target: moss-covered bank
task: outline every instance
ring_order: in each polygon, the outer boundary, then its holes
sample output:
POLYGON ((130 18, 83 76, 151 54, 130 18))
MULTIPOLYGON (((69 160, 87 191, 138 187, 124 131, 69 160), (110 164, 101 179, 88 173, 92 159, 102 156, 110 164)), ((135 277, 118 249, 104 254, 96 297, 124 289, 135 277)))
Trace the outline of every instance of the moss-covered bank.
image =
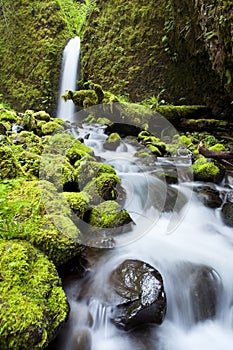
POLYGON ((170 103, 208 105, 216 115, 224 114, 229 118, 232 110, 231 101, 233 97, 232 84, 232 31, 231 27, 232 19, 232 1, 222 1, 215 2, 208 0, 191 1, 185 0, 154 1, 134 1, 133 6, 131 2, 120 0, 117 3, 113 0, 106 2, 98 0, 97 5, 86 24, 83 36, 83 52, 82 67, 84 80, 92 80, 102 85, 104 89, 109 90, 117 94, 124 94, 134 101, 138 101, 153 95, 161 98, 170 103))

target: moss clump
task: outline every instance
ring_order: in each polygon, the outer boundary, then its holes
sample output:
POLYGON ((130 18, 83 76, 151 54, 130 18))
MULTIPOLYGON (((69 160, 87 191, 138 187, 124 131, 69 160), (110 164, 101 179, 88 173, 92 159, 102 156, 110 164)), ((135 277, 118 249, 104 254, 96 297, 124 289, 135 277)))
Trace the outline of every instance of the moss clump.
POLYGON ((102 174, 96 178, 92 179, 84 188, 83 191, 87 193, 91 196, 91 204, 99 204, 99 203, 104 201, 105 200, 121 200, 124 192, 120 185, 120 181, 119 177, 113 174, 102 174))
POLYGON ((147 132, 140 132, 138 138, 139 140, 142 145, 146 146, 149 150, 151 152, 155 155, 158 156, 163 156, 166 152, 166 144, 156 137, 151 135, 147 136, 147 132))
POLYGON ((43 111, 40 111, 33 113, 33 117, 38 120, 42 120, 48 122, 50 121, 50 116, 47 112, 43 111))
POLYGON ((210 147, 209 148, 210 151, 226 151, 226 147, 222 144, 218 143, 210 147))
POLYGON ((111 133, 106 140, 103 146, 105 149, 110 150, 116 150, 116 148, 120 145, 121 141, 121 138, 119 134, 117 133, 111 133))
POLYGON ((54 133, 60 133, 64 132, 64 127, 60 125, 56 122, 54 121, 50 121, 41 125, 41 129, 42 135, 50 135, 54 133))
POLYGON ((68 313, 68 305, 65 294, 61 286, 61 282, 54 266, 46 257, 29 243, 15 240, 11 241, 0 240, 0 276, 1 280, 0 285, 1 298, 0 321, 0 346, 2 350, 15 349, 13 350, 43 349, 55 336, 59 326, 65 321, 68 313))
POLYGON ((11 148, 8 146, 2 145, 0 148, 1 170, 0 168, 0 179, 11 179, 25 175, 13 152, 11 148))
POLYGON ((4 109, 0 109, 0 121, 6 121, 12 123, 16 122, 17 120, 17 116, 15 111, 10 110, 3 108, 4 109))
POLYGON ((205 157, 200 157, 200 158, 196 160, 192 166, 193 173, 194 177, 194 180, 198 181, 211 182, 218 182, 220 175, 221 177, 220 168, 216 166, 214 162, 210 161, 209 160, 209 163, 205 157))
POLYGON ((102 163, 94 161, 90 161, 86 160, 88 161, 82 161, 77 169, 75 173, 76 179, 79 185, 79 189, 83 189, 87 183, 93 179, 97 178, 102 175, 105 174, 111 174, 116 175, 116 173, 114 169, 109 165, 102 163))
POLYGON ((80 251, 80 231, 74 224, 71 219, 71 210, 64 197, 57 193, 56 189, 50 182, 44 181, 26 181, 20 180, 17 184, 9 193, 2 195, 1 221, 0 230, 0 236, 5 239, 22 239, 27 240, 42 251, 57 265, 63 264, 71 258, 77 255, 80 251))
POLYGON ((82 191, 83 192, 74 193, 76 192, 64 192, 63 194, 68 203, 70 207, 75 213, 78 217, 83 218, 85 213, 86 212, 91 199, 90 196, 86 193, 82 191))
POLYGON ((74 169, 72 165, 68 161, 65 157, 58 155, 49 154, 51 155, 44 155, 41 159, 40 171, 39 173, 40 179, 49 181, 54 184, 54 185, 58 191, 65 190, 74 190, 74 191, 78 190, 78 184, 75 177, 74 173, 74 169))
POLYGON ((114 201, 108 200, 96 206, 91 209, 89 218, 89 222, 92 226, 104 228, 112 228, 122 226, 129 224, 132 220, 127 210, 122 209, 122 208, 119 204, 114 201))

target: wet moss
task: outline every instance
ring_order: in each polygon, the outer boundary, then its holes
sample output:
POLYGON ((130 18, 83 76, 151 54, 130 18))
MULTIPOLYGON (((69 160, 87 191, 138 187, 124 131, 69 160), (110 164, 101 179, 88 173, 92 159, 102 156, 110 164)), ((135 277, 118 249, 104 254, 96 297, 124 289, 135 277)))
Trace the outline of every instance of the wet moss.
POLYGON ((0 179, 12 179, 17 177, 21 177, 25 175, 22 168, 18 162, 12 150, 9 146, 1 145, 0 148, 1 170, 0 168, 0 179))
POLYGON ((105 149, 112 150, 116 150, 116 148, 120 145, 121 141, 121 138, 119 134, 117 133, 111 133, 106 140, 103 146, 105 149))
POLYGON ((70 207, 75 213, 77 216, 83 219, 84 215, 88 208, 91 198, 88 194, 82 191, 82 192, 75 193, 77 192, 64 192, 63 194, 68 203, 70 207))
POLYGON ((3 350, 11 349, 20 350, 45 348, 48 344, 55 336, 59 326, 64 322, 68 313, 68 305, 64 291, 62 289, 60 280, 54 265, 40 251, 33 247, 30 243, 16 240, 10 241, 0 240, 0 275, 1 279, 0 288, 1 292, 0 329, 0 345, 3 350))
POLYGON ((89 218, 89 222, 92 226, 104 228, 111 228, 115 227, 122 226, 129 224, 132 220, 127 210, 123 209, 118 203, 114 201, 108 200, 96 206, 91 209, 89 218))
POLYGON ((193 174, 194 176, 194 180, 198 181, 211 182, 218 182, 220 175, 220 169, 218 166, 217 167, 213 161, 208 161, 205 157, 201 156, 200 158, 196 160, 192 166, 193 174))

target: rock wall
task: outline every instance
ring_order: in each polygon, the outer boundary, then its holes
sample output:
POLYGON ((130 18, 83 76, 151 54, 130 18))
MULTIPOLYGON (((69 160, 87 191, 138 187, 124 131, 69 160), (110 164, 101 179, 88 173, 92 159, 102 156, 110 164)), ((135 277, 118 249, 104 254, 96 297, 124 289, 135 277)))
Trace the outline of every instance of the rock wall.
POLYGON ((0 67, 1 85, 0 93, 3 95, 3 99, 19 110, 28 108, 35 109, 43 109, 51 112, 54 108, 56 102, 62 53, 65 44, 69 37, 69 33, 62 18, 60 8, 56 1, 16 0, 4 0, 0 6, 0 29, 1 33, 0 40, 0 47, 1 63, 0 67))
POLYGON ((231 76, 232 72, 232 1, 192 0, 160 0, 155 3, 151 0, 147 1, 134 0, 135 2, 119 0, 117 3, 113 0, 106 2, 98 0, 95 8, 86 24, 83 34, 82 57, 83 81, 92 80, 97 83, 117 94, 124 94, 134 101, 139 101, 153 95, 157 96, 163 91, 160 97, 171 103, 178 104, 205 104, 212 108, 214 114, 225 117, 231 114, 232 86, 231 76))

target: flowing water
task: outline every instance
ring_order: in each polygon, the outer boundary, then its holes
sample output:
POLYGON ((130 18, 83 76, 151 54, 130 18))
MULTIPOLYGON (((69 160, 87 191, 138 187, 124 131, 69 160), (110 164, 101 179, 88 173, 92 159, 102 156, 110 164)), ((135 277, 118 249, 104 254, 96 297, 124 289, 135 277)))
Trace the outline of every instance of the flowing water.
POLYGON ((72 116, 75 112, 75 107, 72 101, 66 101, 60 96, 68 90, 76 90, 76 88, 78 77, 80 53, 80 40, 79 36, 74 38, 70 39, 65 48, 63 53, 62 64, 61 79, 59 95, 57 114, 57 117, 62 118, 66 117, 68 118, 72 116))
MULTIPOLYGON (((136 146, 124 141, 115 152, 103 149, 103 144, 106 138, 103 127, 95 125, 73 130, 85 140, 86 145, 93 147, 95 154, 108 164, 113 166, 122 180, 122 184, 126 188, 127 198, 124 207, 128 210, 135 223, 132 231, 121 235, 117 239, 115 249, 107 251, 97 260, 91 277, 83 280, 75 279, 68 279, 64 285, 71 307, 71 314, 67 325, 58 337, 57 350, 159 350, 233 350, 233 233, 231 228, 224 225, 220 216, 220 209, 210 209, 204 206, 198 199, 193 189, 196 184, 191 181, 181 181, 176 185, 168 186, 177 191, 178 195, 172 211, 168 212, 162 211, 165 205, 168 188, 165 182, 153 175, 152 169, 162 169, 165 163, 169 161, 161 158, 156 161, 153 167, 142 165, 135 156, 136 146), (143 260, 158 269, 163 277, 165 290, 167 297, 167 312, 163 323, 159 326, 152 326, 144 332, 126 332, 114 327, 109 318, 109 307, 105 300, 108 290, 107 277, 116 266, 127 258, 143 260), (216 294, 216 309, 213 317, 202 317, 203 311, 206 305, 211 304, 211 291, 207 290, 199 305, 193 288, 195 277, 193 271, 194 267, 200 268, 204 266, 207 270, 208 279, 214 283, 216 294)), ((190 165, 190 159, 175 160, 175 167, 185 169, 190 165)), ((174 168, 174 163, 170 160, 170 166, 174 168)), ((222 191, 222 187, 217 188, 222 191)))

